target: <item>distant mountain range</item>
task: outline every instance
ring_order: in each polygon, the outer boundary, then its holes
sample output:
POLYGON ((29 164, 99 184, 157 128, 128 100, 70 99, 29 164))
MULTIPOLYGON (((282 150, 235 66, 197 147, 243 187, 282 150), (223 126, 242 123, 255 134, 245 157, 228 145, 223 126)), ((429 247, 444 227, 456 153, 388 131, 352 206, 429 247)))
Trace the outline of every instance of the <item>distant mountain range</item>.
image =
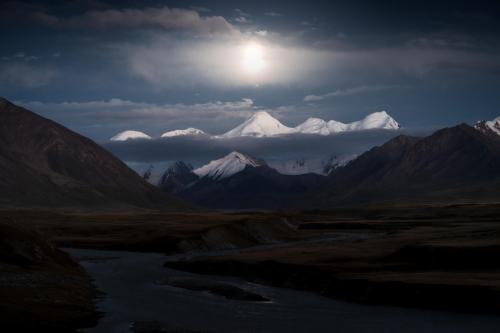
POLYGON ((465 124, 443 129, 427 137, 422 138, 399 136, 378 147, 374 148, 360 156, 344 167, 339 168, 332 172, 322 187, 313 194, 314 200, 322 205, 334 204, 346 204, 368 202, 397 201, 401 202, 436 201, 450 202, 459 201, 500 201, 500 136, 479 131, 465 124))
POLYGON ((195 169, 183 162, 178 162, 166 171, 159 185, 163 189, 195 204, 215 208, 254 208, 327 207, 366 203, 394 202, 405 203, 419 202, 494 201, 500 200, 500 136, 493 135, 463 124, 458 126, 441 130, 427 137, 420 138, 401 135, 380 146, 372 149, 356 158, 341 162, 334 158, 330 170, 323 175, 309 173, 285 175, 272 168, 265 161, 237 152, 233 152, 222 158, 195 169))
POLYGON ((193 170, 192 166, 180 161, 174 163, 165 173, 160 180, 159 187, 168 192, 176 195, 196 205, 214 208, 271 208, 287 206, 290 202, 299 200, 311 189, 318 186, 323 176, 314 174, 296 175, 284 175, 271 168, 263 161, 239 152, 233 152, 220 159, 212 161, 206 165, 193 170))
MULTIPOLYGON (((296 134, 304 134, 327 135, 344 132, 370 130, 376 129, 385 130, 398 130, 400 126, 387 112, 383 111, 373 113, 361 120, 346 124, 333 120, 327 121, 317 118, 309 118, 304 122, 293 128, 285 126, 285 125, 265 111, 260 111, 255 113, 244 122, 233 129, 221 135, 211 135, 199 129, 191 128, 169 131, 161 135, 161 138, 168 138, 182 136, 206 136, 212 138, 227 139, 241 137, 272 137, 296 134)), ((128 130, 119 133, 111 138, 112 141, 125 141, 135 139, 151 139, 151 136, 139 131, 128 130)))
POLYGON ((343 154, 341 155, 335 155, 325 158, 305 158, 277 160, 273 160, 267 163, 268 165, 282 174, 291 175, 297 175, 309 173, 313 173, 321 175, 327 175, 337 168, 345 165, 358 156, 355 154, 343 154))
MULTIPOLYGON (((144 178, 151 177, 151 169, 142 178, 114 156, 92 141, 56 123, 0 98, 0 207, 141 207, 176 208, 183 205, 174 196, 200 206, 216 208, 243 208, 296 209, 325 208, 357 204, 407 204, 433 202, 500 202, 500 149, 499 120, 478 122, 474 128, 465 124, 440 130, 427 137, 413 137, 401 135, 358 156, 339 156, 317 161, 298 160, 282 165, 277 161, 270 163, 237 151, 195 169, 191 165, 179 161, 169 167, 162 175, 158 188, 147 183, 144 178), (323 170, 317 174, 308 172, 319 167, 323 170)), ((263 133, 269 135, 274 127, 259 127, 261 119, 274 121, 264 114, 257 114, 231 135, 263 133)), ((348 125, 353 128, 380 126, 379 117, 369 117, 365 120, 348 125)), ((383 126, 394 127, 392 121, 387 119, 383 126)), ((278 127, 278 132, 287 132, 286 128, 278 127)), ((321 127, 321 122, 308 122, 321 127)))
POLYGON ((175 207, 179 202, 146 182, 120 160, 92 141, 54 122, 13 104, 5 99, 0 98, 0 206, 47 206, 110 207, 114 206, 127 207, 135 206, 146 207, 175 207))

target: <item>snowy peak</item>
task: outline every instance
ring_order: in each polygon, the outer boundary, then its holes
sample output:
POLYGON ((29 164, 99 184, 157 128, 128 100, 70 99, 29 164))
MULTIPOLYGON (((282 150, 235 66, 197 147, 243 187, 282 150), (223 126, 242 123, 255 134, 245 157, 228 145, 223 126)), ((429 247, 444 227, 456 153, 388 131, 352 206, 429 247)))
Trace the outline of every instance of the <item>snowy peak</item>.
POLYGON ((348 125, 348 130, 356 130, 379 129, 398 130, 400 127, 399 123, 395 120, 385 111, 380 112, 376 112, 371 114, 367 116, 363 119, 359 121, 354 122, 348 125))
POLYGON ((264 137, 268 137, 277 136, 285 134, 289 134, 295 132, 295 130, 284 125, 280 121, 273 117, 268 113, 264 111, 258 111, 243 123, 235 128, 220 136, 226 138, 231 138, 243 136, 264 137))
MULTIPOLYGON (((160 138, 168 138, 182 136, 204 136, 208 138, 226 138, 249 137, 273 137, 298 133, 306 134, 327 135, 349 131, 356 131, 376 129, 389 130, 396 130, 400 128, 399 123, 385 111, 372 113, 361 120, 346 124, 335 120, 331 120, 327 122, 323 119, 311 117, 294 128, 287 127, 278 120, 265 111, 260 111, 254 113, 251 117, 235 128, 221 135, 211 136, 199 129, 190 127, 185 129, 168 131, 162 134, 160 138)), ((151 139, 151 137, 143 132, 129 130, 119 133, 110 139, 113 141, 125 141, 131 139, 151 139)), ((498 117, 496 120, 484 123, 495 131, 500 135, 500 121, 498 117)))
POLYGON ((399 129, 400 125, 385 111, 381 111, 370 114, 360 121, 356 121, 348 124, 333 120, 327 122, 318 118, 310 118, 295 128, 296 132, 307 134, 317 134, 326 135, 349 131, 358 131, 374 129, 395 130, 399 129))
POLYGON ((316 158, 308 159, 304 158, 292 160, 277 160, 271 161, 268 165, 278 171, 279 173, 287 175, 300 175, 310 173, 314 173, 320 175, 327 175, 337 168, 345 165, 358 156, 353 154, 351 155, 336 155, 326 159, 316 158))
POLYGON ((497 118, 491 121, 478 121, 474 127, 478 130, 484 133, 489 133, 493 134, 500 135, 500 117, 497 117, 497 118))
POLYGON ((208 164, 194 170, 194 173, 200 177, 208 177, 213 179, 218 180, 229 177, 235 174, 244 170, 247 166, 252 167, 257 167, 266 165, 263 161, 242 153, 234 151, 220 159, 214 160, 209 163, 208 164))
POLYGON ((294 128, 298 133, 311 134, 329 135, 330 133, 327 122, 322 119, 318 118, 308 118, 306 121, 294 128))
POLYGON ((174 137, 181 136, 190 136, 203 135, 207 134, 203 131, 199 129, 190 127, 182 130, 174 130, 166 132, 161 135, 162 138, 174 137))
POLYGON ((142 132, 133 130, 127 130, 117 134, 111 138, 109 139, 112 141, 125 141, 135 139, 146 139, 148 140, 153 139, 150 136, 142 132))
POLYGON ((332 134, 342 132, 348 130, 348 125, 344 123, 333 120, 331 120, 327 122, 328 130, 329 130, 331 135, 332 134))

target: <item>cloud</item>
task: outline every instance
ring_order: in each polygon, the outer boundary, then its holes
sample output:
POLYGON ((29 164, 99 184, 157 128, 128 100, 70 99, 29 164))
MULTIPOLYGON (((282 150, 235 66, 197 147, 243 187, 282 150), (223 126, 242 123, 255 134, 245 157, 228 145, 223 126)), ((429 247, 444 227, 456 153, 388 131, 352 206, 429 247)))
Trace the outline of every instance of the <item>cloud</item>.
POLYGON ((255 31, 255 34, 262 37, 266 37, 268 35, 268 31, 266 30, 259 30, 255 31))
POLYGON ((214 135, 221 134, 238 125, 258 111, 266 111, 279 119, 288 118, 292 114, 299 117, 299 120, 294 120, 292 124, 302 121, 307 114, 302 114, 302 110, 287 106, 268 108, 256 105, 252 99, 246 98, 230 101, 217 101, 189 104, 183 103, 169 104, 138 102, 117 98, 106 100, 63 102, 15 101, 15 103, 46 117, 67 126, 73 130, 97 140, 108 139, 115 134, 124 130, 138 130, 143 131, 154 137, 170 130, 192 127, 200 128, 206 132, 214 135))
POLYGON ((65 116, 89 118, 99 121, 105 119, 108 121, 137 121, 137 120, 150 122, 159 120, 164 121, 179 119, 201 119, 236 118, 246 118, 259 108, 254 105, 253 100, 246 98, 236 101, 221 102, 221 101, 193 104, 160 104, 136 102, 115 98, 108 100, 82 102, 63 102, 59 103, 29 102, 16 102, 27 108, 46 115, 50 114, 52 117, 65 116))
POLYGON ((287 117, 287 113, 298 113, 284 106, 271 109, 256 105, 252 99, 246 98, 230 101, 218 101, 188 104, 182 103, 168 104, 137 102, 116 98, 106 100, 100 100, 81 102, 61 102, 15 101, 15 103, 66 126, 75 131, 96 140, 106 140, 117 133, 126 130, 136 130, 143 131, 154 137, 158 137, 166 131, 191 127, 195 127, 214 135, 221 134, 238 125, 258 111, 263 110, 269 112, 278 118, 287 117))
POLYGON ((226 34, 239 34, 238 30, 233 26, 222 16, 201 16, 198 11, 194 10, 163 7, 158 8, 150 7, 149 8, 137 9, 128 8, 124 9, 91 10, 80 15, 65 17, 59 17, 40 12, 33 15, 34 19, 40 23, 52 26, 61 27, 84 28, 103 30, 113 29, 148 28, 162 29, 172 31, 180 31, 203 35, 226 34))
POLYGON ((385 90, 401 88, 401 86, 397 85, 377 85, 373 86, 360 86, 351 88, 343 89, 338 89, 332 92, 321 95, 308 95, 304 97, 303 102, 311 102, 323 100, 330 97, 349 96, 356 95, 364 93, 376 92, 385 90))
POLYGON ((237 15, 234 19, 235 22, 242 24, 248 24, 252 22, 251 18, 250 20, 251 15, 248 13, 238 8, 237 8, 233 11, 235 11, 237 15))
POLYGON ((245 17, 244 16, 241 16, 237 17, 233 20, 239 23, 246 24, 246 23, 250 23, 251 21, 245 17))
POLYGON ((21 60, 26 61, 30 61, 39 60, 40 58, 39 56, 29 55, 28 55, 23 52, 18 52, 9 56, 2 56, 0 59, 4 61, 21 60))
POLYGON ((276 13, 278 12, 269 11, 271 12, 265 12, 264 15, 272 17, 279 17, 284 16, 280 13, 276 13))
POLYGON ((211 12, 211 9, 207 8, 208 7, 196 6, 190 6, 190 8, 198 12, 211 12))
POLYGON ((307 158, 326 158, 334 155, 355 154, 361 153, 376 145, 380 145, 402 132, 384 131, 367 131, 363 132, 354 132, 328 136, 308 135, 299 135, 270 138, 260 138, 244 137, 226 140, 191 137, 180 137, 165 139, 159 139, 150 141, 102 142, 105 147, 124 161, 139 163, 154 163, 167 161, 182 160, 198 165, 220 157, 234 150, 245 152, 257 157, 272 160, 307 158))
POLYGON ((45 66, 37 66, 24 62, 9 62, 0 65, 0 86, 5 85, 11 85, 28 88, 33 88, 47 85, 55 78, 57 73, 55 69, 45 66))
POLYGON ((236 8, 235 11, 239 16, 245 17, 249 17, 252 16, 248 13, 238 8, 236 8))
POLYGON ((318 85, 326 78, 325 72, 330 70, 335 63, 335 54, 329 51, 325 52, 312 50, 304 47, 288 45, 280 45, 273 37, 258 41, 262 48, 262 69, 257 72, 249 72, 245 57, 248 44, 254 42, 255 36, 247 36, 235 39, 201 40, 180 40, 159 36, 152 41, 141 45, 135 45, 125 44, 117 47, 116 54, 124 56, 131 74, 150 83, 153 88, 158 90, 176 87, 189 88, 203 86, 234 89, 244 86, 291 85, 296 83, 318 85))

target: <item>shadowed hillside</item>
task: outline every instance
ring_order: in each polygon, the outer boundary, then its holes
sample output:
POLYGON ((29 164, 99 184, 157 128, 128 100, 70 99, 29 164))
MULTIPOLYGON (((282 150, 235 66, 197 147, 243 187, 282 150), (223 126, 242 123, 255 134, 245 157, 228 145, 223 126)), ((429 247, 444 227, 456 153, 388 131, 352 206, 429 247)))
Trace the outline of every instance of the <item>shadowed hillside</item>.
POLYGON ((323 203, 345 204, 390 201, 406 202, 414 200, 439 202, 452 201, 494 201, 500 199, 500 145, 498 137, 486 135, 465 124, 443 129, 425 138, 417 138, 405 136, 399 136, 378 147, 372 149, 344 167, 338 169, 332 173, 327 183, 317 195, 323 203))
POLYGON ((71 131, 56 123, 15 105, 4 99, 0 99, 0 194, 0 206, 81 206, 85 205, 100 206, 111 206, 172 207, 178 205, 170 197, 147 183, 121 161, 89 139, 71 131))

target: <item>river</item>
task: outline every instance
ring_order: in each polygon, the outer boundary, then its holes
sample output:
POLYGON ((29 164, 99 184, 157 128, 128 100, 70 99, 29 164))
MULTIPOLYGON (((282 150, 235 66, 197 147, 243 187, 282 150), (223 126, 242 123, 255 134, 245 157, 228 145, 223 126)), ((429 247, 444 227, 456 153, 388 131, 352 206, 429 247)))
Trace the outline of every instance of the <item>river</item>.
POLYGON ((98 289, 106 294, 98 301, 98 308, 104 315, 96 327, 84 331, 90 333, 129 333, 132 322, 159 322, 192 330, 201 330, 205 332, 239 332, 243 333, 258 332, 334 332, 338 333, 383 332, 410 332, 421 333, 500 332, 500 316, 465 314, 384 306, 363 305, 330 299, 311 293, 282 288, 270 287, 248 282, 238 278, 199 275, 165 268, 163 264, 169 257, 162 254, 74 249, 64 249, 80 262, 93 278, 98 289), (260 295, 270 300, 269 302, 257 302, 232 300, 204 291, 194 291, 170 286, 157 282, 170 277, 181 278, 193 278, 233 285, 260 295))

